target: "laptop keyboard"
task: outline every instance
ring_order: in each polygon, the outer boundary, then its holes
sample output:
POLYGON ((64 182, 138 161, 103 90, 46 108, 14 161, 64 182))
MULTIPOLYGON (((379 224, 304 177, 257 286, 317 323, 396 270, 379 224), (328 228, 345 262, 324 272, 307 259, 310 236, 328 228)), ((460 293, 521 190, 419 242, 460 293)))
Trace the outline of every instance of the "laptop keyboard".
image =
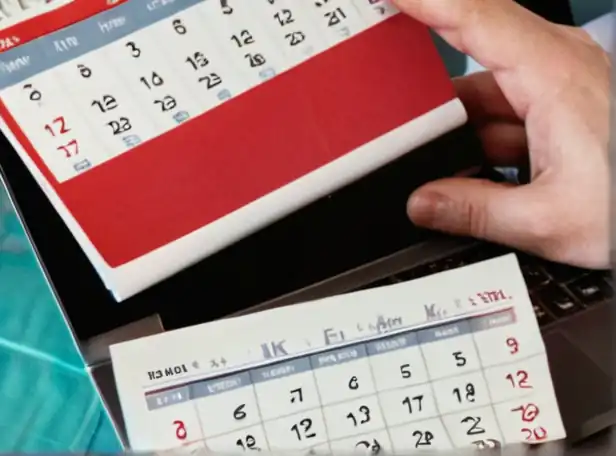
MULTIPOLYGON (((608 300, 612 297, 613 289, 611 271, 592 271, 549 262, 523 253, 516 252, 522 272, 529 290, 535 313, 540 326, 544 327, 608 300)), ((407 281, 497 257, 512 251, 499 246, 482 244, 447 257, 412 268, 361 287, 363 289, 407 281)))

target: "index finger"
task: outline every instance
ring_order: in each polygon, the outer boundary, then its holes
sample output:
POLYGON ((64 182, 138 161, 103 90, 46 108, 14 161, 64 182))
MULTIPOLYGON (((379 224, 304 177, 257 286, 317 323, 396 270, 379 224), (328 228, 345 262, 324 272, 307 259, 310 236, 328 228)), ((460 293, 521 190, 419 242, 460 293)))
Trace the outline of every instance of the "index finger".
POLYGON ((522 65, 531 65, 541 62, 546 63, 545 59, 553 56, 557 38, 553 32, 555 25, 534 14, 511 0, 392 0, 399 9, 432 28, 454 47, 460 51, 471 56, 488 70, 510 69, 522 65))

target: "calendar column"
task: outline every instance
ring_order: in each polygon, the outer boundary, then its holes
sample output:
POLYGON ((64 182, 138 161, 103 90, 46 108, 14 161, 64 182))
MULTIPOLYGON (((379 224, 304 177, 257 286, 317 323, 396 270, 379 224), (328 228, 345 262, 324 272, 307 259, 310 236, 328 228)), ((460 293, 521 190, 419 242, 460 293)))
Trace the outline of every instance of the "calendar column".
POLYGON ((267 80, 284 71, 290 67, 290 63, 286 61, 282 47, 277 44, 265 29, 265 25, 251 14, 251 7, 245 2, 229 2, 224 8, 219 1, 204 1, 197 6, 200 15, 199 19, 222 51, 242 75, 247 84, 247 89, 267 80))
POLYGON ((501 432, 492 407, 490 395, 473 338, 470 322, 464 320, 455 323, 423 330, 418 333, 419 340, 424 357, 427 361, 429 376, 432 381, 438 409, 445 429, 453 447, 480 446, 481 441, 502 442, 501 432))
POLYGON ((529 304, 527 312, 515 313, 514 309, 509 309, 472 320, 473 333, 485 372, 497 418, 503 431, 504 443, 508 444, 521 442, 539 443, 548 439, 565 438, 565 431, 559 414, 544 346, 536 320, 529 304))
POLYGON ((360 344, 312 356, 311 361, 316 379, 332 451, 338 452, 363 450, 369 452, 383 451, 390 452, 392 448, 379 401, 366 345, 360 344))
POLYGON ((198 415, 191 398, 190 386, 185 386, 146 395, 147 408, 151 411, 152 416, 149 422, 150 426, 147 445, 145 448, 137 448, 143 450, 166 450, 180 447, 189 452, 203 449, 203 435, 198 415))
POLYGON ((0 83, 3 88, 0 93, 3 102, 47 167, 59 182, 67 180, 111 158, 112 154, 104 145, 99 142, 86 122, 83 115, 74 105, 69 94, 59 86, 53 72, 53 60, 49 60, 38 43, 32 42, 4 53, 0 57, 3 68, 13 68, 12 72, 5 72, 0 78, 0 83))
POLYGON ((323 35, 328 41, 330 46, 337 44, 367 29, 369 24, 360 14, 352 0, 316 0, 318 1, 306 2, 305 7, 311 15, 314 22, 323 35))
POLYGON ((255 386, 256 396, 271 450, 329 450, 328 435, 322 412, 319 393, 309 358, 300 358, 256 369, 250 373, 255 386))
POLYGON ((449 437, 440 419, 435 396, 428 374, 426 363, 423 358, 416 333, 407 333, 368 343, 368 351, 377 389, 394 451, 401 452, 416 450, 445 450, 451 448, 449 437))
POLYGON ((238 373, 199 382, 193 385, 190 395, 195 398, 195 402, 202 428, 206 446, 210 450, 216 452, 236 452, 240 450, 268 450, 269 446, 261 418, 260 412, 250 374, 246 372, 238 373))
POLYGON ((418 342, 417 335, 411 332, 367 343, 369 358, 386 423, 389 429, 393 449, 398 452, 427 449, 445 449, 450 448, 448 437, 440 422, 434 393, 430 384, 427 369, 418 342))
POLYGON ((266 25, 266 29, 282 49, 289 67, 297 65, 309 58, 325 50, 328 46, 327 40, 324 39, 308 13, 303 2, 295 2, 291 0, 258 0, 251 2, 247 2, 256 18, 258 18, 266 25))

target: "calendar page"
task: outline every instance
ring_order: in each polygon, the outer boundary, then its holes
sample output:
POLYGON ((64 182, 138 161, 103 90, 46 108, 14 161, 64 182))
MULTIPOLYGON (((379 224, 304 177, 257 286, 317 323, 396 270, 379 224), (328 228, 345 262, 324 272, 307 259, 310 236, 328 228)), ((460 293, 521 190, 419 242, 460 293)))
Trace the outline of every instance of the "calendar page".
POLYGON ((553 388, 544 345, 517 259, 514 254, 413 281, 209 323, 111 346, 113 368, 131 448, 145 451, 178 449, 189 452, 298 451, 305 454, 360 452, 377 453, 457 449, 466 447, 495 448, 517 443, 538 443, 566 438, 553 388))
POLYGON ((187 267, 243 237, 462 124, 467 117, 426 28, 397 11, 385 0, 65 0, 62 5, 0 30, 0 129, 9 139, 118 301, 122 300, 187 267))

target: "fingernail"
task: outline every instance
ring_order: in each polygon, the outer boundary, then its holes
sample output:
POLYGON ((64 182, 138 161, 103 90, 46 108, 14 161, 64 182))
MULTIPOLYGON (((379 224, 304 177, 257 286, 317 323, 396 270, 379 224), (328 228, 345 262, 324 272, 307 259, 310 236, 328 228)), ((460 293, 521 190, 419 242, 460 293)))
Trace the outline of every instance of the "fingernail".
POLYGON ((449 199, 440 194, 431 192, 419 192, 411 196, 408 206, 408 214, 412 221, 417 225, 424 227, 435 227, 441 225, 443 221, 447 216, 448 210, 450 206, 449 199))

